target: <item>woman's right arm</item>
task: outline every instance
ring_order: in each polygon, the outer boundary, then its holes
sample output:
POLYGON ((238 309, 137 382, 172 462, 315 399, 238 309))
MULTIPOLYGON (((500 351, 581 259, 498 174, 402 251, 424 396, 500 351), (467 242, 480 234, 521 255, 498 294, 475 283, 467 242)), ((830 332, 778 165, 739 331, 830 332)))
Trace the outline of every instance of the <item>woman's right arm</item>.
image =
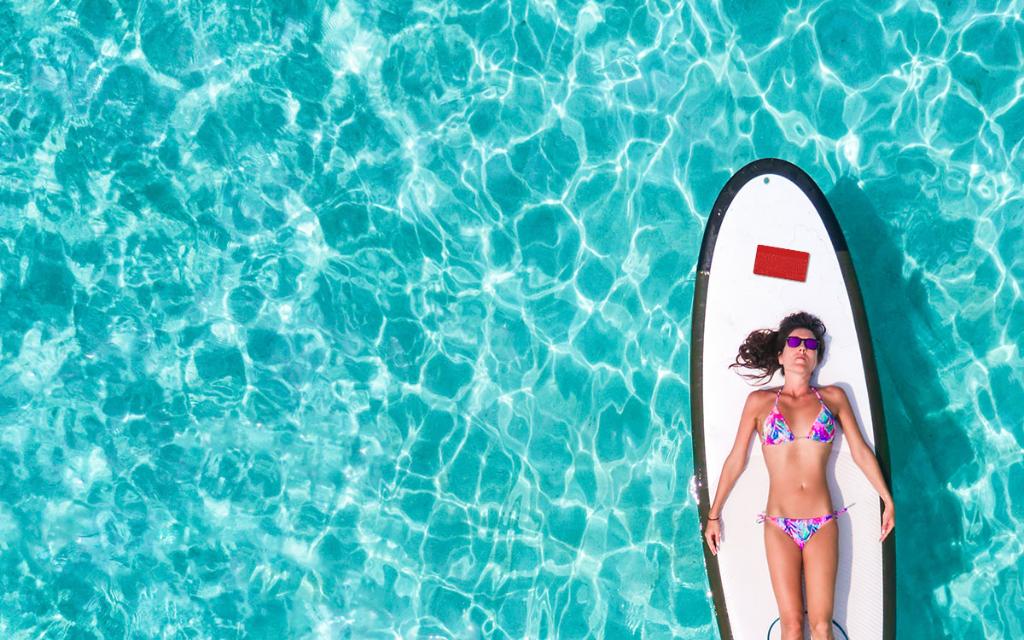
POLYGON ((756 429, 756 419, 758 407, 758 391, 749 393, 745 403, 733 447, 724 462, 714 500, 709 511, 709 519, 705 527, 705 538, 713 554, 717 555, 722 539, 720 518, 723 506, 729 494, 748 463, 751 437, 756 429))

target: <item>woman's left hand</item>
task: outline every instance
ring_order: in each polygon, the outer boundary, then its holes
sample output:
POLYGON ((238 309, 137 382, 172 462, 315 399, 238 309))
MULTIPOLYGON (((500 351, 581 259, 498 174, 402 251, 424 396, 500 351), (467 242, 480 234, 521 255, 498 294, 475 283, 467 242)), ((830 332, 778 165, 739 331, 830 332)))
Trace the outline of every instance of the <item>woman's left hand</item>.
POLYGON ((880 541, 884 540, 891 532, 895 526, 895 510, 892 502, 886 502, 882 516, 880 541))

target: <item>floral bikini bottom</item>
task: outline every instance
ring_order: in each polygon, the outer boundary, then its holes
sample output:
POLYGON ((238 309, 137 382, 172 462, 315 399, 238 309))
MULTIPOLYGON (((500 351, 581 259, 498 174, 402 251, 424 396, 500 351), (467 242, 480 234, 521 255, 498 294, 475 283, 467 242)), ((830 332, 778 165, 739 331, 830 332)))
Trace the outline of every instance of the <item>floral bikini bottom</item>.
POLYGON ((804 547, 814 534, 826 523, 835 519, 850 508, 852 504, 836 511, 822 516, 811 518, 792 518, 769 516, 763 512, 758 515, 757 522, 762 523, 766 521, 771 521, 785 533, 790 536, 800 549, 804 547))

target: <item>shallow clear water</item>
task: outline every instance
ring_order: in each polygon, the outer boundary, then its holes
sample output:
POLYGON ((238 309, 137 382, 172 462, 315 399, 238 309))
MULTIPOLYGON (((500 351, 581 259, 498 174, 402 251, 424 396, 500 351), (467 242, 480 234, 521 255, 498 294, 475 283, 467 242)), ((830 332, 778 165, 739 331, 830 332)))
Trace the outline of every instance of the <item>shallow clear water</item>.
POLYGON ((753 158, 775 156, 798 163, 820 183, 843 225, 862 284, 884 386, 898 508, 898 636, 906 639, 1019 637, 1024 633, 1021 528, 1024 506, 1021 418, 1024 251, 1022 40, 1021 2, 910 3, 422 2, 141 3, 129 0, 56 3, 0 1, 0 331, 3 353, 0 386, 0 635, 7 638, 715 637, 691 484, 688 357, 693 270, 704 220, 725 179, 753 158))

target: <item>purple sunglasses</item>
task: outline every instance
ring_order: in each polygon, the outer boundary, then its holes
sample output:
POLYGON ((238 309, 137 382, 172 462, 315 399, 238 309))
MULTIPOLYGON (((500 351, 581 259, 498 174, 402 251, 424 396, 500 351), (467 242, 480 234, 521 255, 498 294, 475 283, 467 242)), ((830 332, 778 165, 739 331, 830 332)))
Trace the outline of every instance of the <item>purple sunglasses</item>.
POLYGON ((792 348, 798 348, 801 343, 805 344, 806 348, 813 351, 818 349, 819 343, 817 339, 813 338, 802 338, 794 336, 790 336, 786 338, 786 345, 792 348))

